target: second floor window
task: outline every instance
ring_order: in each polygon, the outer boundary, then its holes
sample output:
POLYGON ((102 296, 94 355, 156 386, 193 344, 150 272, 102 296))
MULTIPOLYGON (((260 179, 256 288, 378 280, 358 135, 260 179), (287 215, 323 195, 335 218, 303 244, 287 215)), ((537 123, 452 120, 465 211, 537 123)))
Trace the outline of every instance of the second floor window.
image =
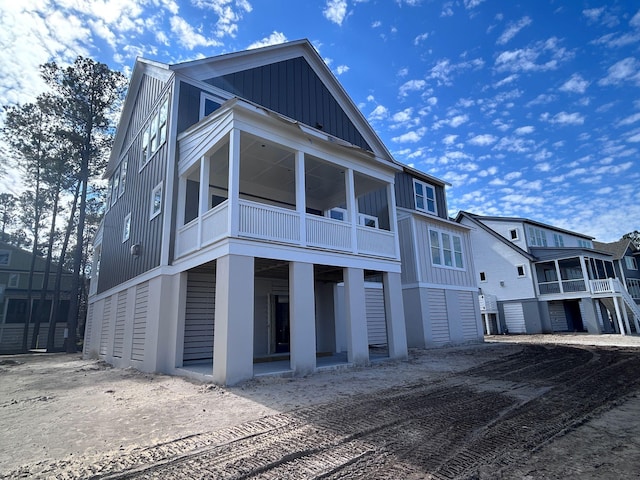
POLYGON ((564 247, 564 243, 562 235, 554 233, 553 235, 554 241, 554 245, 557 247, 564 247))
POLYGON ((464 264, 462 248, 462 240, 460 236, 435 230, 430 229, 429 232, 430 245, 432 264, 438 266, 462 269, 464 268, 464 264))
POLYGON ((540 228, 529 227, 528 232, 529 230, 529 242, 530 246, 535 246, 548 247, 547 243, 546 234, 543 230, 539 229, 540 228))
POLYGON ((130 236, 131 224, 131 213, 128 213, 124 220, 122 239, 123 244, 124 243, 128 240, 130 236))
POLYGON ((437 209, 435 195, 435 188, 432 186, 418 180, 414 180, 414 187, 415 205, 417 210, 423 211, 428 213, 437 214, 437 209))
POLYGON ((166 140, 167 132, 168 104, 168 99, 165 99, 152 117, 148 125, 143 132, 141 149, 140 170, 148 163, 152 156, 156 153, 166 140))
POLYGON ((634 257, 626 256, 624 258, 625 260, 626 268, 630 270, 638 270, 636 259, 634 257))

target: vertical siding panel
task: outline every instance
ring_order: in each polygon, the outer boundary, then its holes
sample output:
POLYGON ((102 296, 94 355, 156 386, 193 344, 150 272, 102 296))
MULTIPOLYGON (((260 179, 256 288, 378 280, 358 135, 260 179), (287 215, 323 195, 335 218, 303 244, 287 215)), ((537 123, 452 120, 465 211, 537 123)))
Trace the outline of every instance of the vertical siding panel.
POLYGON ((133 323, 132 347, 131 358, 132 360, 143 361, 145 352, 146 326, 148 307, 149 283, 148 281, 136 287, 134 316, 133 323))
POLYGON ((110 327, 111 309, 112 297, 107 297, 104 302, 103 317, 100 340, 100 344, 99 351, 100 355, 106 355, 108 350, 109 334, 110 327))
POLYGON ((449 343, 450 341, 448 316, 446 304, 446 298, 444 290, 427 289, 427 295, 429 307, 429 312, 432 335, 431 341, 435 344, 439 345, 449 343))

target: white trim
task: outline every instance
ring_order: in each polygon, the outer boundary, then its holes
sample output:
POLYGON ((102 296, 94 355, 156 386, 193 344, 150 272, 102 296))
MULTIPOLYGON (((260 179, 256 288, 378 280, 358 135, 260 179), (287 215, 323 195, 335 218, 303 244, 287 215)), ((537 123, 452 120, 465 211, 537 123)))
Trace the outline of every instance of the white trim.
POLYGON ((429 255, 431 260, 431 264, 433 267, 451 269, 461 271, 466 271, 466 256, 464 252, 463 241, 462 235, 459 235, 430 227, 428 227, 428 235, 429 255), (440 259, 440 263, 435 262, 433 255, 434 248, 431 236, 432 232, 436 234, 438 238, 438 243, 437 247, 439 252, 440 259), (445 251, 450 251, 452 265, 446 265, 445 255, 445 251), (449 249, 445 249, 444 240, 443 235, 449 236, 449 249), (456 251, 454 237, 459 239, 460 252, 456 251), (456 252, 460 254, 462 266, 457 266, 456 252))
POLYGON ((378 229, 379 227, 378 217, 362 213, 358 213, 358 223, 359 225, 378 229), (367 221, 373 221, 374 225, 367 225, 367 221))
POLYGON ((514 228, 509 230, 510 240, 512 241, 516 241, 520 239, 519 230, 518 228, 514 228))
POLYGON ((199 120, 205 119, 205 108, 207 100, 214 102, 220 106, 226 102, 228 99, 223 97, 214 95, 205 91, 201 91, 200 95, 199 116, 199 120))
POLYGON ((417 179, 413 178, 413 187, 414 203, 416 210, 437 216, 438 214, 438 208, 436 196, 436 188, 432 185, 417 179), (420 185, 424 191, 422 195, 418 195, 418 193, 416 189, 416 185, 420 185), (423 197, 423 206, 422 208, 418 206, 418 197, 423 197), (433 211, 428 208, 428 201, 433 201, 433 211), (429 198, 427 194, 429 190, 433 193, 433 199, 429 198))
POLYGON ((415 283, 403 284, 402 287, 403 290, 410 289, 422 288, 435 289, 445 290, 462 291, 467 291, 477 293, 479 288, 473 287, 461 286, 446 284, 439 284, 423 282, 413 282, 415 283))
POLYGON ((526 278, 527 276, 526 266, 523 264, 517 264, 519 265, 515 265, 518 279, 519 278, 526 278), (520 269, 522 269, 523 274, 520 274, 520 269))

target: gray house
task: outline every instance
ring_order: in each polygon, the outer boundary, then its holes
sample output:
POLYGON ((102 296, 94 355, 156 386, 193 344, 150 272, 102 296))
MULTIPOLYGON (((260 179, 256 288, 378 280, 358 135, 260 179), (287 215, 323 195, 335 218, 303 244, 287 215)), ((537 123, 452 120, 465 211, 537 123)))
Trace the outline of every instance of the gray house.
MULTIPOLYGON (((407 358, 407 345, 401 273, 401 249, 396 192, 416 198, 411 182, 409 195, 395 185, 405 174, 309 42, 304 40, 172 65, 140 59, 136 62, 106 174, 110 183, 108 208, 94 243, 95 255, 83 352, 120 366, 191 376, 229 385, 267 372, 305 373, 336 364, 364 364, 377 357, 407 358)), ((422 192, 419 201, 430 203, 429 193, 422 192)), ((452 340, 465 338, 455 333, 452 340)))

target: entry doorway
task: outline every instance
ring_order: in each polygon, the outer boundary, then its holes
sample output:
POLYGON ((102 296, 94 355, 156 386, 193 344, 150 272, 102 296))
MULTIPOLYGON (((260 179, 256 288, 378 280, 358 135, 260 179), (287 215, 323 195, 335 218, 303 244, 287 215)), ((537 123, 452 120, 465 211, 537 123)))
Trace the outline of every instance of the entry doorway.
POLYGON ((290 353, 290 320, 289 299, 289 295, 271 295, 271 322, 270 335, 271 339, 270 344, 270 353, 275 354, 290 353))

